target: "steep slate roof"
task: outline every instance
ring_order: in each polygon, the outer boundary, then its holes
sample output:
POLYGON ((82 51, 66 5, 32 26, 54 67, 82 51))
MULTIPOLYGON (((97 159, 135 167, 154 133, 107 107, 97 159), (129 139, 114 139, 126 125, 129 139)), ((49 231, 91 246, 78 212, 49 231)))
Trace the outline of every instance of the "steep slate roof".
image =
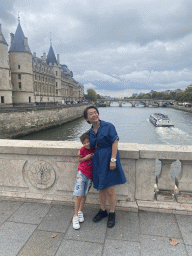
POLYGON ((47 61, 46 59, 47 63, 47 64, 52 63, 52 64, 56 63, 57 65, 57 62, 53 49, 51 44, 47 57, 47 61))
POLYGON ((21 27, 20 23, 19 21, 19 25, 18 23, 17 29, 15 33, 14 38, 11 44, 9 51, 10 52, 16 51, 17 52, 27 52, 31 53, 29 46, 28 49, 29 49, 28 51, 25 49, 24 40, 25 37, 23 31, 21 27))
POLYGON ((0 25, 0 43, 3 43, 8 45, 2 33, 1 24, 0 25))

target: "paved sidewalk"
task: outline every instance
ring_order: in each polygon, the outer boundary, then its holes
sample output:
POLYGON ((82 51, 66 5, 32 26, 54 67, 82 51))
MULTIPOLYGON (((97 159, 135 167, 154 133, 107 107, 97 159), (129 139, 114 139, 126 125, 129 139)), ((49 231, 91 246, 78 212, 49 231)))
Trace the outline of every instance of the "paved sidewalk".
POLYGON ((74 256, 93 256, 134 255, 173 256, 192 255, 192 216, 147 212, 140 211, 139 213, 120 211, 116 211, 116 224, 114 228, 110 229, 106 228, 107 218, 96 224, 92 222, 92 217, 97 213, 98 209, 94 208, 86 207, 84 211, 85 218, 85 222, 81 224, 80 230, 73 230, 71 221, 73 214, 73 207, 68 205, 49 204, 14 201, 9 200, 5 201, 0 201, 0 256, 74 256), (170 245, 170 242, 173 238, 179 242, 177 245, 170 245))

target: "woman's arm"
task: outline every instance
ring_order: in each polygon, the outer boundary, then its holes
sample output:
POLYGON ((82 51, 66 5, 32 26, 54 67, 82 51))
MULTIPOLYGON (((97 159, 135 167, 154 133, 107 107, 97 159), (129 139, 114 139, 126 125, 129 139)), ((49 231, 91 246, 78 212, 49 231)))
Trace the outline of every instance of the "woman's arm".
POLYGON ((89 154, 84 157, 78 157, 78 161, 80 162, 84 162, 85 161, 93 158, 93 153, 91 153, 89 154))
MULTIPOLYGON (((112 149, 111 158, 115 158, 116 159, 117 152, 118 148, 118 140, 116 140, 112 145, 112 149)), ((110 160, 110 170, 114 170, 116 167, 116 162, 111 162, 110 160)))

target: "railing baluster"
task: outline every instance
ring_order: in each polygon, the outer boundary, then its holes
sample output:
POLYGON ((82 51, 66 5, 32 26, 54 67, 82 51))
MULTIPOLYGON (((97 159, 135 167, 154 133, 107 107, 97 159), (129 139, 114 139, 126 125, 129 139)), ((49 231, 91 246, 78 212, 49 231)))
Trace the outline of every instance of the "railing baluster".
POLYGON ((158 188, 161 190, 174 190, 175 182, 171 176, 170 172, 171 166, 171 165, 175 160, 163 159, 159 159, 161 162, 161 171, 159 175, 157 176, 158 182, 158 188))
POLYGON ((190 160, 180 160, 181 162, 181 172, 177 178, 178 182, 179 191, 184 192, 192 192, 192 161, 190 160))

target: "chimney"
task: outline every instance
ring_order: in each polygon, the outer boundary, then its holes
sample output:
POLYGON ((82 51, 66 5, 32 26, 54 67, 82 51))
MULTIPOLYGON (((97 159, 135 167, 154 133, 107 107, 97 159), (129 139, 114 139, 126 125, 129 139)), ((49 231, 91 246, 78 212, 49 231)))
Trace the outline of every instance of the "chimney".
POLYGON ((12 33, 10 33, 11 41, 11 45, 12 43, 14 38, 14 34, 12 33))
POLYGON ((26 37, 24 37, 24 43, 25 49, 28 53, 29 50, 28 43, 28 38, 26 37))
POLYGON ((42 62, 46 63, 46 53, 44 52, 42 57, 41 55, 41 58, 42 62))
POLYGON ((59 64, 60 63, 59 58, 59 54, 57 54, 57 64, 59 64))
POLYGON ((36 57, 36 52, 34 52, 33 55, 33 57, 37 58, 36 57))

